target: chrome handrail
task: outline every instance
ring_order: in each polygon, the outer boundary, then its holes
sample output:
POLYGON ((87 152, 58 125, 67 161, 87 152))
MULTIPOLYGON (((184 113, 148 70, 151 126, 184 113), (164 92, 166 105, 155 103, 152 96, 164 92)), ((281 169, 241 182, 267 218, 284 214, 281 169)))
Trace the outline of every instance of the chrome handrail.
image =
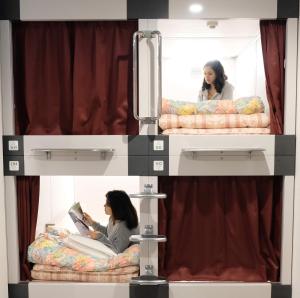
POLYGON ((154 123, 161 117, 162 101, 162 39, 160 31, 136 31, 133 35, 133 114, 135 119, 139 121, 149 121, 154 123), (156 35, 158 39, 158 99, 157 116, 144 117, 140 117, 138 111, 138 74, 137 67, 138 53, 137 38, 141 39, 144 38, 154 38, 156 35))
POLYGON ((138 82, 137 63, 138 56, 137 43, 137 37, 142 38, 144 37, 144 32, 142 31, 136 31, 133 35, 133 114, 135 119, 139 121, 141 120, 139 116, 137 111, 138 91, 138 82))

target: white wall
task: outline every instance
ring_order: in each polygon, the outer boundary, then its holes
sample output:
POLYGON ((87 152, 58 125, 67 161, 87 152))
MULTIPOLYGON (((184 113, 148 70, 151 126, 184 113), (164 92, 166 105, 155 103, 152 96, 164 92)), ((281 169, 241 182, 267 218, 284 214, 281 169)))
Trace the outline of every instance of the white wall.
POLYGON ((70 176, 40 176, 40 195, 38 216, 36 232, 38 234, 44 231, 45 227, 45 224, 55 224, 60 227, 65 227, 72 230, 76 230, 70 219, 67 211, 75 201, 74 194, 74 177, 70 176))
MULTIPOLYGON (((297 84, 297 104, 296 139, 296 174, 295 179, 294 212, 294 220, 293 243, 293 252, 292 285, 292 297, 296 298, 300 297, 300 245, 300 184, 300 116, 299 118, 300 112, 300 106, 299 102, 300 98, 300 75, 299 77, 300 71, 300 35, 298 34, 298 63, 297 67, 298 71, 297 84)), ((298 19, 298 33, 300 28, 300 22, 298 19)))
MULTIPOLYGON (((13 78, 13 70, 12 63, 13 59, 12 42, 12 27, 10 21, 0 21, 0 51, 1 81, 2 85, 1 88, 2 98, 1 103, 2 107, 2 131, 4 135, 13 135, 15 131, 14 124, 14 101, 13 78)), ((6 243, 2 242, 7 248, 8 274, 8 283, 18 283, 20 279, 19 276, 19 254, 18 231, 17 212, 16 179, 12 176, 4 176, 5 190, 5 205, 6 227, 6 243)), ((2 274, 6 270, 3 266, 2 274)))
POLYGON ((163 82, 162 89, 163 97, 175 100, 191 101, 196 102, 198 97, 199 92, 202 86, 203 78, 203 67, 207 61, 218 59, 223 65, 228 78, 228 82, 235 83, 235 62, 233 58, 224 56, 221 50, 222 48, 218 39, 200 38, 169 38, 163 38, 163 82))
POLYGON ((176 100, 191 101, 197 102, 198 94, 203 82, 203 66, 208 61, 218 59, 223 65, 229 82, 233 84, 235 88, 234 93, 234 98, 257 95, 266 100, 265 82, 265 78, 258 22, 254 20, 250 23, 240 20, 223 20, 218 22, 218 26, 214 29, 208 29, 207 25, 205 21, 172 21, 168 22, 158 21, 157 25, 163 36, 163 91, 163 97, 176 100))
POLYGON ((260 36, 255 41, 251 41, 248 47, 245 48, 236 59, 236 76, 235 95, 237 98, 251 96, 255 95, 259 96, 267 103, 266 91, 265 82, 265 77, 262 53, 260 36))
POLYGON ((20 19, 24 21, 31 20, 116 20, 127 20, 127 0, 112 0, 108 1, 104 0, 50 0, 20 0, 20 19))
MULTIPOLYGON (((0 145, 0 262, 1 266, 0 275, 0 298, 8 298, 8 281, 7 258, 7 247, 6 226, 5 200, 4 178, 3 173, 3 154, 2 137, 3 133, 2 106, 2 93, 1 74, 2 70, 1 67, 2 59, 0 59, 0 138, 1 136, 0 145)), ((3 40, 3 36, 1 30, 1 23, 0 25, 0 45, 3 40)), ((2 49, 0 47, 0 52, 2 49)))
MULTIPOLYGON (((108 222, 108 216, 105 215, 103 206, 106 200, 105 195, 109 190, 125 190, 128 194, 139 192, 139 177, 132 177, 88 176, 41 176, 39 210, 36 234, 43 232, 46 224, 48 223, 67 228, 73 232, 78 232, 68 214, 69 209, 73 203, 79 201, 84 211, 88 213, 96 220, 105 226, 108 222)), ((139 200, 132 200, 132 202, 136 208, 139 216, 139 200)))

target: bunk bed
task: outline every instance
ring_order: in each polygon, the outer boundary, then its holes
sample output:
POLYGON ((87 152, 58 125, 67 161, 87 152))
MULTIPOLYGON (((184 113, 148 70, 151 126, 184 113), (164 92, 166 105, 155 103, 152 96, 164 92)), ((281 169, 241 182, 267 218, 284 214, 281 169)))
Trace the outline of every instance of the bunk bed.
MULTIPOLYGON (((38 178, 25 176, 80 174, 91 175, 138 175, 145 176, 143 186, 149 181, 154 184, 154 194, 141 191, 146 213, 155 210, 150 223, 154 226, 153 237, 160 233, 169 236, 166 227, 170 219, 164 213, 169 207, 167 199, 160 203, 160 213, 159 232, 157 228, 157 203, 148 199, 159 198, 158 190, 172 196, 172 191, 164 191, 170 177, 159 179, 159 188, 156 187, 157 179, 149 176, 202 176, 206 175, 215 176, 254 176, 294 176, 295 152, 292 147, 294 143, 294 127, 286 130, 290 136, 266 135, 275 132, 274 127, 278 124, 271 121, 271 130, 269 130, 269 120, 260 115, 256 120, 264 123, 261 131, 250 136, 234 135, 221 137, 226 142, 226 147, 220 143, 220 136, 211 135, 207 136, 156 136, 157 126, 152 116, 147 118, 140 119, 140 139, 137 135, 137 125, 130 119, 114 120, 118 116, 108 115, 114 108, 108 108, 106 117, 113 122, 111 128, 108 120, 104 121, 107 126, 94 129, 93 123, 85 126, 83 133, 78 129, 82 126, 75 122, 86 123, 89 115, 84 113, 80 115, 70 115, 62 113, 61 118, 71 120, 69 123, 48 128, 49 119, 39 118, 47 123, 45 132, 39 126, 33 127, 27 117, 22 114, 23 101, 16 109, 16 133, 24 136, 8 136, 4 142, 6 148, 15 141, 22 143, 22 149, 17 152, 5 152, 7 175, 21 175, 17 179, 17 188, 19 220, 19 227, 28 223, 22 215, 28 201, 38 201, 38 178), (16 171, 9 166, 16 160, 23 164, 22 171, 16 171), (145 169, 139 170, 132 166, 140 161, 147 164, 145 169), (164 161, 164 170, 154 167, 156 161, 164 161), (137 153, 142 143, 142 148, 147 148, 147 153, 137 153), (85 136, 67 136, 67 134, 88 134, 85 136), (290 166, 288 168, 281 166, 286 160, 290 166), (41 136, 37 134, 52 134, 52 136, 41 136), (151 150, 157 144, 157 150, 151 150), (120 130, 120 123, 125 124, 120 130), (165 149, 161 151, 161 143, 165 149)), ((152 283, 156 286, 161 285, 176 297, 190 296, 199 298, 199 288, 210 297, 215 297, 225 291, 233 292, 233 297, 251 297, 255 295, 268 298, 271 294, 271 285, 265 281, 270 280, 269 276, 263 276, 262 280, 256 277, 251 280, 244 279, 251 282, 262 281, 266 283, 250 283, 231 283, 229 290, 226 284, 211 283, 207 284, 189 283, 168 283, 163 279, 157 279, 152 283)), ((93 285, 64 283, 30 282, 30 297, 37 297, 43 293, 58 294, 60 298, 66 293, 78 291, 75 295, 81 295, 86 290, 93 298, 100 289, 106 295, 128 297, 125 285, 93 285)), ((78 281, 119 282, 118 278, 73 275, 68 268, 61 272, 59 268, 34 266, 31 277, 43 280, 60 280, 62 275, 64 280, 74 279, 78 281), (41 268, 43 273, 38 273, 41 268)), ((280 259, 288 262, 281 269, 280 280, 278 270, 270 279, 290 285, 291 277, 289 271, 291 256, 290 240, 287 246, 282 246, 280 259)), ((136 241, 141 243, 141 274, 149 259, 157 266, 157 250, 154 244, 143 243, 143 238, 136 237, 136 241)), ((171 245, 165 244, 160 251, 164 261, 160 260, 160 270, 149 268, 148 276, 159 272, 168 276, 169 280, 188 280, 184 274, 173 278, 166 260, 166 256, 171 245)), ((34 233, 34 224, 29 232, 30 236, 26 241, 20 244, 21 262, 26 265, 26 250, 30 239, 34 233)), ((291 219, 285 218, 283 224, 285 231, 282 239, 290 239, 291 219)), ((284 199, 283 204, 285 208, 292 208, 285 198, 292 195, 284 188, 283 195, 284 199)), ((161 126, 169 127, 170 116, 161 117, 161 126)), ((126 272, 124 281, 128 281, 131 276, 137 277, 136 267, 132 272, 126 272)), ((293 187, 292 179, 287 178, 284 182, 277 182, 293 187)), ((30 276, 26 270, 21 273, 22 281, 30 276)), ((129 100, 123 107, 130 112, 132 105, 129 100)), ((164 242, 166 238, 154 237, 153 242, 164 242)), ((198 119, 194 119, 192 126, 198 129, 198 119)), ((79 110, 86 112, 85 107, 79 106, 79 110)), ((150 220, 143 218, 143 226, 150 220)), ((281 134, 283 130, 281 125, 277 133, 281 134)), ((208 274, 207 280, 216 279, 208 274)), ((36 220, 36 210, 31 220, 36 220)), ((101 115, 92 116, 93 121, 101 115)), ((117 115, 125 115, 123 110, 117 115)), ((35 116, 36 111, 32 111, 31 116, 35 116)), ((22 24, 17 24, 20 28, 22 32, 22 24)), ((219 280, 231 280, 225 277, 219 280)), ((112 73, 112 80, 117 78, 112 73)), ((190 131, 183 133, 195 134, 190 131)), ((276 208, 280 205, 279 198, 276 208)), ((95 109, 92 100, 91 107, 95 109)), ((21 32, 14 32, 16 36, 21 32)), ((151 282, 144 282, 149 286, 151 282)), ((79 74, 78 79, 83 79, 79 74)), ((182 123, 187 123, 183 118, 182 123)), ((22 92, 17 88, 17 92, 22 92)))

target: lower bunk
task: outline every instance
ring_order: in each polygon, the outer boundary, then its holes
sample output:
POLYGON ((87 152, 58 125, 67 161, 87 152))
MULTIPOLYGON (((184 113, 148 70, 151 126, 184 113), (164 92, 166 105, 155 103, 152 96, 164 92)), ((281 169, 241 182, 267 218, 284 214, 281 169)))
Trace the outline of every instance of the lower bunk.
POLYGON ((124 268, 115 269, 103 272, 82 272, 60 267, 48 265, 44 265, 36 264, 31 271, 31 275, 34 280, 51 281, 67 281, 84 282, 107 283, 128 283, 132 277, 137 277, 139 273, 139 266, 128 266, 124 268))
MULTIPOLYGON (((159 233, 167 235, 168 241, 158 252, 159 275, 168 278, 168 297, 231 298, 249 297, 271 298, 278 285, 290 292, 289 278, 284 276, 282 267, 290 268, 286 261, 281 263, 281 255, 286 256, 285 250, 281 251, 281 227, 282 189, 283 177, 210 177, 177 176, 173 177, 158 177, 158 191, 167 194, 167 200, 161 201, 158 206, 158 215, 159 233), (231 268, 235 268, 235 276, 226 274, 232 272, 231 268), (250 269, 258 273, 254 275, 248 273, 250 269), (216 276, 208 275, 212 271, 216 276)), ((32 281, 27 282, 27 298, 71 297, 75 298, 85 296, 90 298, 97 297, 148 297, 146 296, 131 296, 131 289, 134 285, 130 280, 140 274, 140 245, 131 245, 123 253, 116 255, 104 249, 97 249, 97 257, 92 250, 86 253, 86 243, 74 247, 75 238, 67 232, 48 228, 31 243, 28 250, 28 260, 34 264, 31 273, 32 281)), ((108 184, 102 176, 91 184, 100 185, 108 184)), ((98 189, 96 200, 103 197, 98 189)), ((57 193, 50 191, 57 197, 57 201, 62 202, 57 193)), ((91 195, 86 195, 90 204, 92 202, 91 195)), ((86 184, 82 189, 86 190, 90 187, 86 184)), ((49 201, 54 203, 53 197, 49 197, 49 201)), ((130 193, 137 190, 125 189, 130 193)), ((46 204, 48 210, 55 210, 46 204)), ((41 208, 43 200, 42 195, 40 198, 41 208)), ((113 177, 114 186, 117 177, 113 177)), ((105 185, 111 190, 112 185, 105 185)), ((144 289, 151 289, 148 284, 144 289)), ((56 185, 53 179, 51 185, 56 185)), ((46 222, 57 222, 48 220, 46 222)))
POLYGON ((67 232, 59 233, 55 230, 47 233, 41 233, 32 244, 28 247, 28 261, 34 264, 31 273, 32 280, 53 281, 95 282, 100 283, 125 283, 130 281, 130 279, 139 275, 139 245, 132 245, 123 252, 119 254, 117 254, 100 242, 96 240, 89 239, 79 235, 72 235, 67 232))

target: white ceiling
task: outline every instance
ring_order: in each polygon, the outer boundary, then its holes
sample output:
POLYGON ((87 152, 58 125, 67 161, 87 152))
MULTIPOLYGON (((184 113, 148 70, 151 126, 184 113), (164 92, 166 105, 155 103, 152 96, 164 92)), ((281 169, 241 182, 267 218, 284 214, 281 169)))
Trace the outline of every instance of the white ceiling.
POLYGON ((232 37, 236 38, 243 37, 255 37, 259 35, 259 20, 231 19, 226 20, 212 20, 218 22, 218 26, 214 29, 210 29, 207 25, 207 20, 157 20, 157 27, 164 37, 232 37))
POLYGON ((199 53, 199 55, 209 52, 219 58, 223 57, 228 58, 236 57, 252 43, 258 39, 260 35, 259 24, 259 20, 241 20, 236 19, 232 20, 218 20, 218 24, 216 28, 212 29, 207 26, 207 20, 157 20, 157 29, 161 32, 163 39, 163 54, 164 58, 171 58, 178 55, 178 53, 186 52, 187 55, 199 53))

